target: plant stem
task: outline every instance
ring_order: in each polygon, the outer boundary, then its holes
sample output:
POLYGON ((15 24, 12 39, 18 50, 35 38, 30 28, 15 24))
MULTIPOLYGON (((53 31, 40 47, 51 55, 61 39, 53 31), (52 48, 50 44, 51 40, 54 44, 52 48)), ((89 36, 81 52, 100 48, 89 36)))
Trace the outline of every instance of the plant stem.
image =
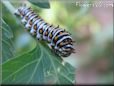
POLYGON ((2 3, 6 6, 4 7, 8 7, 6 8, 11 12, 9 13, 14 14, 15 10, 16 10, 9 1, 5 1, 5 0, 4 1, 2 0, 2 3))

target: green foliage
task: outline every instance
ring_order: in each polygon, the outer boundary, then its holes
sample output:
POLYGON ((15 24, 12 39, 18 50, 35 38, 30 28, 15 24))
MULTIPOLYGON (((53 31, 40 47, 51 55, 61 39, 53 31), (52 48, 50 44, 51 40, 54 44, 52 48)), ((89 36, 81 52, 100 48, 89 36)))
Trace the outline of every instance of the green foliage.
POLYGON ((3 56, 2 60, 3 62, 7 60, 12 57, 13 57, 13 51, 14 47, 13 46, 12 39, 10 38, 13 38, 13 34, 11 28, 6 24, 4 20, 0 20, 2 21, 2 50, 3 48, 2 53, 2 58, 3 56))
MULTIPOLYGON (((33 43, 33 41, 31 42, 30 43, 34 45, 34 48, 31 49, 31 47, 28 51, 24 51, 24 53, 19 53, 14 56, 13 55, 14 51, 13 49, 14 43, 13 45, 11 38, 14 36, 13 33, 14 32, 14 34, 16 29, 19 33, 19 28, 18 26, 15 30, 14 29, 10 29, 11 26, 13 27, 14 25, 9 25, 9 26, 2 20, 3 25, 2 28, 2 37, 3 57, 4 63, 2 63, 2 84, 74 84, 75 82, 75 71, 74 67, 73 67, 68 63, 64 62, 63 59, 62 59, 49 49, 49 47, 44 43, 46 42, 40 42, 36 40, 37 42, 36 47, 33 43), (18 31, 17 29, 18 28, 18 31)), ((41 7, 49 7, 48 3, 47 1, 47 5, 44 3, 39 3, 41 7)), ((6 20, 10 21, 9 16, 6 16, 6 14, 4 15, 6 19, 6 20)), ((15 22, 17 22, 17 19, 13 18, 15 19, 15 22)), ((21 27, 20 29, 25 29, 22 27, 21 27)), ((20 41, 20 45, 22 43, 24 43, 20 41)), ((32 2, 32 0, 28 0, 31 2, 32 2)), ((6 5, 6 9, 7 7, 9 5, 6 5)), ((17 48, 16 50, 18 50, 17 48)), ((13 21, 12 22, 13 24, 13 21)), ((20 30, 21 31, 23 30, 20 30)))
POLYGON ((49 0, 28 0, 29 2, 39 7, 44 8, 50 8, 49 0))
POLYGON ((62 64, 62 59, 59 58, 61 57, 55 56, 55 54, 51 52, 49 48, 45 45, 42 45, 43 43, 42 44, 38 43, 36 47, 32 50, 31 51, 24 54, 16 57, 10 60, 3 64, 3 83, 6 84, 17 84, 21 83, 28 84, 73 84, 74 80, 74 76, 73 71, 74 73, 74 68, 70 65, 68 63, 62 64))

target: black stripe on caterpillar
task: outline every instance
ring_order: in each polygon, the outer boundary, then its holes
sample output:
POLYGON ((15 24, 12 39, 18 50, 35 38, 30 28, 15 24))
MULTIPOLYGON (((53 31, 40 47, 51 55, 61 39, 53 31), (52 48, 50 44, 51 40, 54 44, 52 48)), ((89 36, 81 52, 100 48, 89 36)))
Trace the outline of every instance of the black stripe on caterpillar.
POLYGON ((60 56, 65 57, 67 57, 73 53, 74 53, 74 50, 76 49, 74 49, 72 37, 70 35, 70 33, 69 33, 63 29, 62 29, 58 26, 56 27, 47 23, 36 14, 31 8, 28 8, 24 6, 19 8, 18 8, 15 13, 15 15, 17 15, 21 16, 22 20, 21 21, 24 25, 27 30, 29 30, 29 32, 39 40, 43 40, 47 41, 47 42, 49 46, 54 52, 60 56))

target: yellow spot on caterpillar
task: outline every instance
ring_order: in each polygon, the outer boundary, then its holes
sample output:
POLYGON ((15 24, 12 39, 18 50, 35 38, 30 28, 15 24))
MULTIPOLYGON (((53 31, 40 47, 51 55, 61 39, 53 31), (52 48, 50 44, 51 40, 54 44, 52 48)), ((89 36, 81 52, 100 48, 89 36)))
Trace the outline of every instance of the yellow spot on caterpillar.
POLYGON ((31 25, 32 25, 32 20, 28 23, 31 25))
POLYGON ((45 34, 47 37, 48 33, 47 30, 45 34))
POLYGON ((58 36, 57 36, 53 39, 56 40, 58 39, 58 36))
POLYGON ((41 29, 39 31, 41 35, 43 32, 43 30, 41 29))
POLYGON ((50 34, 50 39, 52 36, 52 34, 50 34))
POLYGON ((61 42, 60 45, 61 46, 64 44, 61 42))
POLYGON ((38 29, 37 28, 37 25, 34 25, 34 30, 38 29))
POLYGON ((58 33, 61 34, 62 34, 62 32, 58 33))

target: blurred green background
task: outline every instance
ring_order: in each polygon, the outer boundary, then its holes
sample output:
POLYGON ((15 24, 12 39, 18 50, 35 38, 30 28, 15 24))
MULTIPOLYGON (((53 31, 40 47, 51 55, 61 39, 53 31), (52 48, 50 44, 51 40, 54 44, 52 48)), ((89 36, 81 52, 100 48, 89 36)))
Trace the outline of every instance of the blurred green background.
MULTIPOLYGON (((92 84, 90 83, 99 84, 106 84, 113 83, 113 42, 114 44, 113 37, 113 8, 111 7, 84 7, 76 6, 76 4, 71 2, 59 1, 54 0, 56 1, 50 1, 50 4, 51 8, 49 9, 45 9, 34 6, 27 2, 27 5, 32 7, 45 21, 56 26, 58 25, 63 28, 67 30, 71 33, 73 38, 76 42, 74 45, 75 45, 76 53, 71 55, 70 57, 63 59, 73 65, 76 69, 76 74, 75 78, 76 80, 76 84, 92 84)), ((14 35, 13 39, 12 39, 14 43, 14 55, 19 55, 28 51, 32 49, 36 46, 35 44, 35 40, 22 28, 23 26, 20 22, 15 20, 14 17, 4 5, 2 7, 2 16, 3 18, 10 26, 14 35)), ((17 9, 23 2, 24 1, 15 2, 13 0, 12 3, 17 9)))

